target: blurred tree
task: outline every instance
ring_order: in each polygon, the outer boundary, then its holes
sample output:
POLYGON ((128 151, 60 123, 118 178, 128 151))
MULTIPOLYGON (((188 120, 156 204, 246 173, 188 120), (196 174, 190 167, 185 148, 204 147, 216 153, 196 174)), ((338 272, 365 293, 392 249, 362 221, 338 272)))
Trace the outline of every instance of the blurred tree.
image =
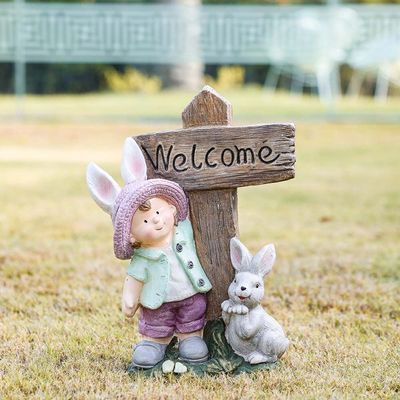
POLYGON ((161 77, 164 86, 169 87, 177 87, 192 90, 198 90, 203 83, 204 64, 201 60, 200 49, 200 20, 199 11, 197 7, 201 5, 201 0, 160 0, 159 3, 175 6, 190 6, 194 8, 187 9, 182 12, 181 18, 184 19, 187 31, 187 39, 190 43, 191 58, 193 61, 183 63, 166 65, 159 66, 156 70, 161 77))

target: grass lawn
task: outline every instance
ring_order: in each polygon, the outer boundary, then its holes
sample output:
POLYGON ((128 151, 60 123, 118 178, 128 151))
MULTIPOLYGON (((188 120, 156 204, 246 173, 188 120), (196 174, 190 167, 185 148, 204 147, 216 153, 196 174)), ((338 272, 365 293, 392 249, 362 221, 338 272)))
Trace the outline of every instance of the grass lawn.
MULTIPOLYGON (((138 339, 137 318, 132 322, 124 319, 119 309, 126 263, 116 260, 112 252, 112 232, 110 219, 94 203, 87 192, 84 175, 87 162, 94 160, 120 181, 119 166, 122 144, 126 136, 160 129, 160 125, 136 122, 12 122, 0 123, 0 398, 108 398, 170 399, 339 398, 400 398, 400 338, 400 134, 398 125, 344 124, 302 122, 297 124, 297 150, 296 179, 278 184, 239 189, 239 221, 242 241, 254 252, 270 241, 277 246, 277 261, 266 282, 265 307, 284 327, 292 344, 276 370, 237 377, 219 376, 202 379, 187 375, 180 378, 134 379, 124 371, 131 358, 131 347, 138 339)), ((164 129, 176 127, 174 109, 181 110, 188 98, 184 98, 181 105, 169 105, 171 121, 162 125, 164 129)), ((243 102, 235 105, 238 116, 247 114, 240 108, 243 102)), ((50 108, 64 105, 53 100, 50 108)), ((159 111, 154 106, 151 116, 156 117, 159 111)))
MULTIPOLYGON (((146 123, 157 124, 169 121, 174 124, 180 124, 180 113, 193 96, 193 92, 172 90, 166 90, 156 94, 135 93, 131 94, 116 94, 110 93, 75 95, 39 96, 27 95, 18 105, 28 119, 32 121, 39 120, 49 122, 80 122, 95 121, 109 122, 124 121, 128 123, 146 123)), ((289 118, 296 121, 319 121, 328 119, 332 121, 359 121, 374 122, 379 121, 400 123, 400 96, 389 97, 387 102, 377 102, 373 98, 362 97, 358 98, 342 97, 332 104, 322 104, 316 96, 292 96, 283 91, 273 94, 258 87, 247 86, 240 90, 236 89, 220 91, 223 95, 231 101, 234 106, 234 119, 258 123, 262 121, 278 121, 289 118)), ((16 104, 14 96, 6 95, 0 95, 0 119, 12 119, 16 109, 16 104)))

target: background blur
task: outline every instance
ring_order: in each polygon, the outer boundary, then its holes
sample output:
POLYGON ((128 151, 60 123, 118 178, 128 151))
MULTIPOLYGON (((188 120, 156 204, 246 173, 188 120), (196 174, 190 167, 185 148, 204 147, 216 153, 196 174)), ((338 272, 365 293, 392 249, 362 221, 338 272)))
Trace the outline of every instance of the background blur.
MULTIPOLYGON (((260 98, 258 110, 252 113, 278 115, 292 108, 290 115, 316 118, 323 116, 388 121, 399 120, 398 112, 400 88, 400 7, 397 0, 385 0, 372 4, 370 0, 355 3, 296 1, 239 1, 235 4, 222 1, 177 0, 120 2, 29 2, 17 0, 13 2, 0 1, 0 93, 15 93, 21 97, 25 94, 85 94, 89 93, 154 95, 166 89, 177 88, 194 92, 207 82, 220 90, 252 89, 260 98), (305 111, 300 95, 306 96, 311 102, 305 111), (270 110, 271 102, 277 107, 270 110)), ((59 113, 45 107, 38 111, 34 100, 20 103, 16 113, 46 117, 46 108, 53 117, 59 113)), ((112 118, 135 119, 135 113, 117 105, 121 112, 117 115, 111 106, 112 118)), ((6 101, 0 111, 8 116, 12 105, 6 101)), ((83 117, 89 110, 85 107, 77 114, 83 117)))

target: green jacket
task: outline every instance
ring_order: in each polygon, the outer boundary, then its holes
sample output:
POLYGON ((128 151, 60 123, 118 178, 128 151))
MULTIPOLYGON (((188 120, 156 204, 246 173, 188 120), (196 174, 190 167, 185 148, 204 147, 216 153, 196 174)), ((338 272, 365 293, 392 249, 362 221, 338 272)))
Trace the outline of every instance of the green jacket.
MULTIPOLYGON (((140 304, 146 308, 155 309, 159 308, 164 302, 167 292, 170 272, 170 268, 167 255, 161 249, 155 248, 140 248, 135 250, 134 254, 128 267, 127 274, 144 283, 140 298, 140 304)), ((193 236, 192 226, 188 219, 179 223, 176 229, 173 241, 173 249, 181 266, 185 271, 195 290, 200 293, 208 292, 212 288, 211 284, 204 271, 197 256, 193 236)))

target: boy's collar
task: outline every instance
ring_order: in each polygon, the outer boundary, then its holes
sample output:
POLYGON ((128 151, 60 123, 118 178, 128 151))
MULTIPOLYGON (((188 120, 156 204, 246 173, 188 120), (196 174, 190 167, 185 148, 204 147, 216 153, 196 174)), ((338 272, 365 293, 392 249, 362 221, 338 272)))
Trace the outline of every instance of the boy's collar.
POLYGON ((137 249, 135 249, 134 254, 151 260, 156 260, 160 259, 163 254, 164 256, 164 252, 161 249, 157 248, 151 248, 141 247, 137 249))
MULTIPOLYGON (((157 248, 141 247, 137 249, 135 249, 134 254, 138 255, 145 258, 152 260, 157 260, 161 258, 161 256, 165 255, 165 254, 161 248, 157 248)), ((185 239, 183 234, 177 225, 175 232, 175 233, 172 239, 172 245, 174 249, 176 243, 186 244, 186 239, 185 239)))

